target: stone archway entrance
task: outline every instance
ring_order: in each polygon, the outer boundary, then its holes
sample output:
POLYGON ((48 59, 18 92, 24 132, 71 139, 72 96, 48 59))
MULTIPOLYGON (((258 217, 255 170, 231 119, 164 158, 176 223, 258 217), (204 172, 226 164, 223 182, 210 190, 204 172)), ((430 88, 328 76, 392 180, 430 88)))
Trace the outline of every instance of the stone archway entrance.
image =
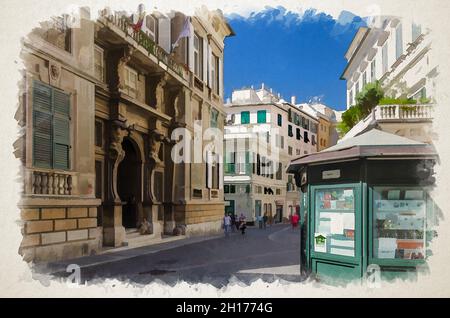
POLYGON ((119 165, 117 174, 117 190, 122 203, 122 225, 126 228, 136 228, 140 220, 139 209, 139 205, 142 200, 141 195, 141 169, 142 163, 138 146, 134 142, 130 137, 124 137, 122 144, 122 149, 124 150, 125 154, 124 158, 119 165))

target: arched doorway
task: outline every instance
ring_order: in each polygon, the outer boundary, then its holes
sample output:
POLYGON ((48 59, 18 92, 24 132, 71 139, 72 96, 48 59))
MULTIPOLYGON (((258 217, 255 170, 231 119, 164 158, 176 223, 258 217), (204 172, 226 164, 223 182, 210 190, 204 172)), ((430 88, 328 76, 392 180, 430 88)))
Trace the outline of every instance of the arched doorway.
POLYGON ((138 147, 131 138, 125 137, 122 143, 122 147, 125 152, 125 156, 123 160, 119 165, 118 170, 118 180, 117 184, 119 197, 123 203, 122 210, 122 225, 126 228, 136 228, 138 221, 138 204, 141 200, 140 189, 141 189, 140 178, 141 164, 142 164, 138 147))

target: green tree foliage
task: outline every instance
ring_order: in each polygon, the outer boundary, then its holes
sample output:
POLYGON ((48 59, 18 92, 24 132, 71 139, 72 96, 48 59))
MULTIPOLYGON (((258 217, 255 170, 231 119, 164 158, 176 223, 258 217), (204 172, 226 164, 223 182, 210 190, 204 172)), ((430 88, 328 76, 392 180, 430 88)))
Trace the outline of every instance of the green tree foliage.
POLYGON ((383 98, 384 97, 384 93, 378 81, 366 84, 361 92, 356 95, 356 105, 360 110, 363 119, 364 118, 371 113, 372 109, 376 107, 383 98))
POLYGON ((341 135, 346 133, 363 118, 362 113, 360 108, 356 106, 352 106, 346 111, 342 114, 342 121, 339 125, 338 127, 340 131, 341 135))
POLYGON ((417 104, 417 101, 411 98, 399 98, 385 97, 380 100, 379 105, 406 105, 417 104))
POLYGON ((362 91, 357 94, 356 99, 356 104, 350 108, 342 114, 342 122, 338 126, 339 131, 341 135, 345 134, 355 125, 371 113, 372 109, 376 107, 383 98, 384 97, 384 93, 378 81, 365 85, 362 91))

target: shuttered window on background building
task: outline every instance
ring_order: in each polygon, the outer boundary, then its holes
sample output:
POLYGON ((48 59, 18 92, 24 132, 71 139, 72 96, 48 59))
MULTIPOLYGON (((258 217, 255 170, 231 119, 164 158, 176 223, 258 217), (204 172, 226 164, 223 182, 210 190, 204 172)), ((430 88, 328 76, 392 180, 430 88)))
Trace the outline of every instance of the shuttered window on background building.
POLYGON ((250 112, 248 111, 242 111, 241 114, 241 124, 249 124, 250 122, 250 112))
POLYGON ((257 111, 257 123, 266 123, 266 111, 264 110, 259 110, 261 111, 257 111))
POLYGON ((40 82, 34 80, 33 87, 33 163, 35 167, 62 169, 66 170, 70 168, 70 95, 62 91, 40 82))

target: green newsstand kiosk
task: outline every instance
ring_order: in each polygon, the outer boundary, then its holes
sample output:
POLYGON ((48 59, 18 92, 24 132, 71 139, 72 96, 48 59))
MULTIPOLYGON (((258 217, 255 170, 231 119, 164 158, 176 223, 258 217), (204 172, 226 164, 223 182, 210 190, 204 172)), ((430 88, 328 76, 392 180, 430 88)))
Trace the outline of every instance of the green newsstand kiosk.
POLYGON ((418 267, 426 267, 426 259, 430 252, 427 248, 428 243, 435 234, 433 228, 439 217, 438 209, 430 198, 430 193, 435 183, 433 168, 438 158, 433 146, 381 131, 377 129, 373 129, 358 136, 342 141, 336 145, 320 152, 303 156, 290 163, 287 172, 295 174, 296 184, 301 188, 302 256, 302 272, 310 273, 323 280, 344 281, 365 277, 369 269, 376 268, 381 278, 414 277, 418 267))

